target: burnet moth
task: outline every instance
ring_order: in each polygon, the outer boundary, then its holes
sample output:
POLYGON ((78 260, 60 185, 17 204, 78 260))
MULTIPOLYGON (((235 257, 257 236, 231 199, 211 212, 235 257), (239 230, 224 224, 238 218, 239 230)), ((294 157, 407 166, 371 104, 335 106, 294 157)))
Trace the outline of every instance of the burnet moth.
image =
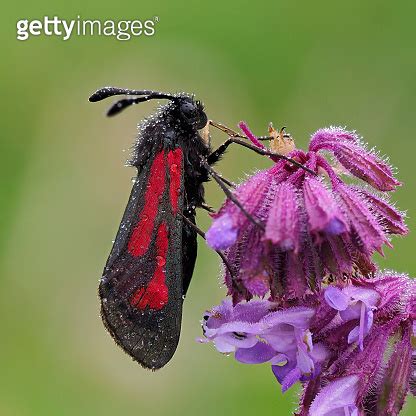
MULTIPOLYGON (((172 357, 179 341, 183 301, 191 280, 197 255, 197 233, 204 235, 195 225, 196 208, 211 209, 205 204, 203 183, 208 181, 210 176, 219 184, 229 198, 245 212, 244 208, 235 198, 229 187, 233 185, 216 173, 212 167, 222 156, 229 144, 237 143, 262 154, 269 154, 286 159, 296 165, 300 165, 295 161, 249 144, 245 137, 218 123, 209 123, 228 134, 229 138, 216 151, 211 150, 209 134, 201 134, 201 129, 208 127, 208 118, 201 103, 188 94, 168 94, 147 90, 134 90, 111 87, 105 87, 92 94, 88 101, 96 102, 115 95, 135 96, 119 100, 110 109, 106 115, 115 115, 130 105, 154 99, 165 99, 169 102, 139 126, 139 134, 130 162, 138 171, 127 206, 99 284, 99 294, 101 301, 101 313, 104 324, 118 345, 143 367, 155 370, 164 366, 172 357)), ((253 222, 258 222, 246 213, 253 222)), ((219 253, 226 264, 225 256, 219 253)))

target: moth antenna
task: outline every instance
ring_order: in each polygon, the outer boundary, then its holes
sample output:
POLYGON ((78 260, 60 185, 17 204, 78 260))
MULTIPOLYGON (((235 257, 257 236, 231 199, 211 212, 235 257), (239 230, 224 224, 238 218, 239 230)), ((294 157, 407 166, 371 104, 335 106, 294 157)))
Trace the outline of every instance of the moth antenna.
POLYGON ((105 87, 98 90, 92 94, 89 98, 89 102, 97 102, 107 98, 111 96, 120 95, 133 95, 144 96, 142 95, 148 96, 156 94, 164 95, 168 98, 172 99, 176 98, 169 94, 165 94, 158 92, 150 90, 135 90, 123 88, 113 87, 105 87))
POLYGON ((129 106, 143 102, 148 101, 152 99, 159 98, 169 98, 161 94, 157 95, 153 94, 148 96, 134 98, 130 98, 122 99, 113 104, 110 108, 107 113, 107 116, 113 116, 119 113, 129 106))
POLYGON ((111 117, 119 113, 129 106, 145 101, 144 97, 139 97, 143 99, 140 100, 139 98, 133 99, 123 99, 118 101, 111 106, 107 112, 107 116, 111 117))
POLYGON ((172 99, 172 100, 176 98, 165 94, 158 93, 154 93, 154 94, 142 97, 122 99, 113 104, 107 112, 107 116, 111 117, 119 113, 129 106, 154 99, 161 98, 172 99))

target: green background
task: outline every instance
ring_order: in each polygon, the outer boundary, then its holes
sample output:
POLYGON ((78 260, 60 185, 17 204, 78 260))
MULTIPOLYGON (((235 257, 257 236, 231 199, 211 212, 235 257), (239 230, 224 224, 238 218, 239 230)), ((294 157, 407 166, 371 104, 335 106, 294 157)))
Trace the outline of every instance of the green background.
MULTIPOLYGON (((162 370, 153 374, 137 366, 116 347, 101 325, 96 287, 130 191, 133 169, 123 167, 139 120, 153 111, 155 103, 142 104, 111 120, 103 116, 109 103, 90 105, 86 99, 96 88, 106 85, 193 92, 205 103, 210 118, 234 126, 243 118, 259 134, 265 134, 268 121, 286 125, 301 147, 306 145, 308 136, 319 127, 335 124, 357 129, 371 145, 376 145, 399 168, 398 177, 406 184, 394 195, 399 207, 408 210, 410 230, 415 230, 414 102, 416 89, 415 8, 413 1, 216 1, 179 3, 171 1, 71 1, 71 5, 50 0, 25 1, 2 4, 1 16, 2 54, 0 66, 2 129, 0 175, 1 186, 0 299, 2 334, 0 345, 0 415, 60 415, 169 414, 288 415, 298 397, 296 387, 283 396, 268 366, 245 366, 215 352, 213 347, 197 344, 203 311, 221 300, 226 292, 220 284, 218 259, 201 240, 197 267, 185 306, 181 343, 173 360, 162 370), (74 37, 65 42, 55 37, 39 37, 20 42, 16 40, 16 20, 35 19, 56 15, 63 19, 144 19, 159 16, 155 36, 122 42, 108 37, 74 37)), ((249 151, 233 148, 217 168, 234 180, 270 163, 249 151)), ((387 249, 383 266, 412 274, 416 271, 415 232, 405 239, 394 239, 395 251, 387 249)), ((217 207, 223 197, 213 183, 207 186, 207 200, 217 207)), ((416 400, 409 399, 404 416, 416 411, 416 400)), ((210 219, 202 212, 197 221, 206 230, 210 219)), ((225 137, 215 132, 214 143, 220 143, 225 137)))

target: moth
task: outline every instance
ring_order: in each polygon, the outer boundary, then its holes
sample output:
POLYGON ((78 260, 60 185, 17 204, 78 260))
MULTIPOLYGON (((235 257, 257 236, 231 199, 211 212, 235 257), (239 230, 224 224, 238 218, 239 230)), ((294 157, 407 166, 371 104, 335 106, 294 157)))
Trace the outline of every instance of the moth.
MULTIPOLYGON (((127 96, 114 104, 107 113, 111 117, 132 105, 151 100, 167 100, 167 104, 160 107, 158 111, 141 123, 130 163, 137 171, 130 197, 99 285, 99 296, 101 300, 101 313, 104 324, 118 345, 143 367, 155 370, 164 366, 172 357, 177 347, 180 334, 183 302, 191 280, 197 255, 197 233, 204 235, 195 224, 196 208, 211 210, 204 202, 204 184, 211 177, 219 184, 229 198, 245 212, 244 207, 235 199, 231 190, 232 184, 216 172, 212 167, 221 157, 231 143, 238 143, 261 154, 273 154, 248 143, 245 137, 218 123, 209 122, 202 103, 189 94, 169 94, 147 90, 135 90, 105 86, 90 96, 89 101, 96 102, 112 96, 121 95, 127 96), (215 150, 211 150, 209 135, 201 133, 210 124, 226 133, 230 138, 215 150)), ((277 155, 298 166, 298 162, 281 155, 277 155)), ((225 256, 220 252, 222 258, 228 267, 225 256)))

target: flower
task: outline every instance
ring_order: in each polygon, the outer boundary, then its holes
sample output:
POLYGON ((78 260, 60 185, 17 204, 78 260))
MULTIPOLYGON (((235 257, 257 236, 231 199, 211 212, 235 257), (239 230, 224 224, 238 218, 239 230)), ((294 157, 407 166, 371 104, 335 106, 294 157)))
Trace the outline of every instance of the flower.
POLYGON ((315 312, 312 308, 302 307, 289 308, 285 310, 275 310, 276 304, 265 300, 243 303, 233 306, 231 300, 227 300, 205 314, 203 322, 203 330, 206 340, 200 340, 201 342, 212 341, 219 352, 226 353, 234 353, 236 360, 248 364, 271 363, 273 372, 276 378, 282 385, 282 390, 285 391, 299 380, 303 381, 316 377, 319 372, 320 364, 326 359, 327 351, 321 343, 313 344, 312 335, 308 327, 315 312))
POLYGON ((215 346, 219 352, 226 353, 234 352, 239 348, 250 348, 258 343, 257 334, 259 331, 259 320, 263 317, 270 311, 272 304, 266 301, 254 301, 248 304, 237 305, 233 307, 230 301, 226 299, 221 304, 205 314, 203 322, 203 332, 207 340, 213 341, 215 346))
POLYGON ((359 415, 369 414, 398 416, 409 391, 413 393, 412 385, 415 375, 415 328, 416 282, 405 275, 386 272, 379 273, 371 279, 356 276, 343 285, 330 286, 283 306, 281 302, 257 299, 235 304, 228 298, 205 314, 203 322, 204 342, 213 342, 217 350, 223 353, 234 353, 235 360, 247 364, 269 363, 284 392, 296 382, 302 383, 303 387, 299 410, 296 414, 300 416, 359 415))
POLYGON ((232 218, 230 214, 225 214, 216 221, 211 228, 207 231, 206 235, 206 239, 209 245, 219 250, 224 249, 228 247, 236 241, 237 235, 237 231, 233 224, 232 218))
MULTIPOLYGON (((414 363, 412 364, 412 355, 414 355, 415 351, 411 343, 411 338, 408 333, 404 333, 401 340, 395 344, 394 350, 388 362, 377 392, 372 398, 377 410, 376 414, 385 415, 393 415, 397 414, 401 411, 411 384, 412 371, 414 373, 414 363)), ((410 327, 405 330, 410 332, 410 327)))
POLYGON ((373 151, 368 151, 357 134, 354 132, 350 132, 338 127, 331 127, 318 130, 312 137, 310 143, 309 150, 313 152, 318 152, 324 150, 332 152, 338 161, 351 173, 355 176, 365 181, 375 188, 381 191, 390 191, 400 184, 393 176, 391 167, 380 159, 373 151))
MULTIPOLYGON (((308 153, 295 148, 288 155, 304 165, 309 171, 293 165, 288 161, 271 156, 275 163, 271 168, 256 173, 234 190, 235 196, 245 208, 245 212, 228 199, 219 211, 206 235, 208 244, 214 249, 223 250, 235 273, 226 272, 224 278, 234 303, 269 294, 271 300, 278 301, 296 299, 317 290, 321 287, 323 277, 329 275, 339 283, 355 275, 371 276, 377 269, 371 257, 376 250, 382 254, 383 244, 390 246, 389 236, 394 234, 405 235, 407 230, 403 220, 403 214, 393 207, 384 193, 393 190, 400 184, 394 177, 391 168, 371 150, 367 150, 355 132, 349 132, 341 128, 320 129, 311 137, 308 153), (366 183, 367 187, 345 182, 336 168, 332 166, 322 152, 332 153, 345 172, 366 183)), ((257 147, 264 147, 244 123, 240 123, 241 130, 257 147)), ((371 315, 367 310, 366 317, 371 315)))
MULTIPOLYGON (((355 399, 347 406, 356 406, 358 414, 364 414, 364 409, 372 414, 381 415, 398 415, 411 388, 412 372, 412 335, 414 318, 412 306, 416 300, 416 281, 405 276, 389 272, 379 273, 372 279, 355 279, 348 285, 343 288, 327 287, 324 294, 325 303, 338 313, 328 322, 324 322, 321 328, 314 328, 316 342, 322 342, 329 352, 325 367, 321 369, 320 378, 312 384, 304 386, 304 393, 301 405, 301 409, 310 408, 311 414, 324 410, 320 406, 331 406, 333 393, 326 386, 349 377, 356 377, 359 381, 354 385, 355 399), (362 310, 373 313, 371 317, 366 317, 362 310), (354 341, 358 341, 358 347, 354 341)), ((347 410, 351 412, 356 409, 352 407, 347 410)))
POLYGON ((295 342, 292 348, 283 353, 278 354, 271 360, 272 364, 272 370, 277 380, 282 386, 283 393, 298 381, 304 381, 315 378, 320 372, 321 364, 327 357, 327 351, 322 343, 313 344, 312 339, 312 333, 308 330, 301 330, 294 328, 294 338, 295 342))
POLYGON ((358 392, 358 386, 359 378, 355 375, 351 375, 331 382, 321 390, 311 405, 309 413, 310 416, 359 416, 358 409, 355 404, 358 392))
POLYGON ((355 319, 359 319, 359 325, 355 326, 350 332, 348 336, 348 343, 358 341, 361 350, 363 350, 364 337, 369 333, 373 322, 373 313, 380 298, 379 294, 375 290, 351 286, 347 286, 343 291, 336 287, 332 286, 326 289, 324 295, 327 302, 332 308, 338 311, 343 322, 347 322, 355 319))
MULTIPOLYGON (((416 395, 416 282, 407 276, 391 272, 379 272, 372 258, 376 251, 383 255, 383 245, 391 246, 390 236, 407 234, 402 213, 391 204, 386 194, 400 185, 389 166, 372 150, 368 150, 356 133, 333 127, 319 130, 312 136, 307 153, 295 148, 293 140, 269 128, 272 139, 271 148, 303 165, 306 169, 276 155, 270 155, 275 165, 251 176, 235 190, 235 195, 244 209, 228 199, 219 211, 206 235, 208 244, 218 250, 223 250, 227 260, 225 279, 230 297, 204 315, 202 342, 212 342, 218 351, 228 354, 232 353, 237 361, 247 364, 268 363, 283 392, 299 381, 303 386, 297 416, 362 416, 367 415, 398 416, 409 392, 416 395), (346 173, 354 177, 356 182, 343 180, 346 173), (329 152, 337 166, 327 158, 329 152), (253 299, 255 295, 264 299, 253 299)), ((264 149, 263 145, 242 122, 240 128, 254 145, 264 149)))

